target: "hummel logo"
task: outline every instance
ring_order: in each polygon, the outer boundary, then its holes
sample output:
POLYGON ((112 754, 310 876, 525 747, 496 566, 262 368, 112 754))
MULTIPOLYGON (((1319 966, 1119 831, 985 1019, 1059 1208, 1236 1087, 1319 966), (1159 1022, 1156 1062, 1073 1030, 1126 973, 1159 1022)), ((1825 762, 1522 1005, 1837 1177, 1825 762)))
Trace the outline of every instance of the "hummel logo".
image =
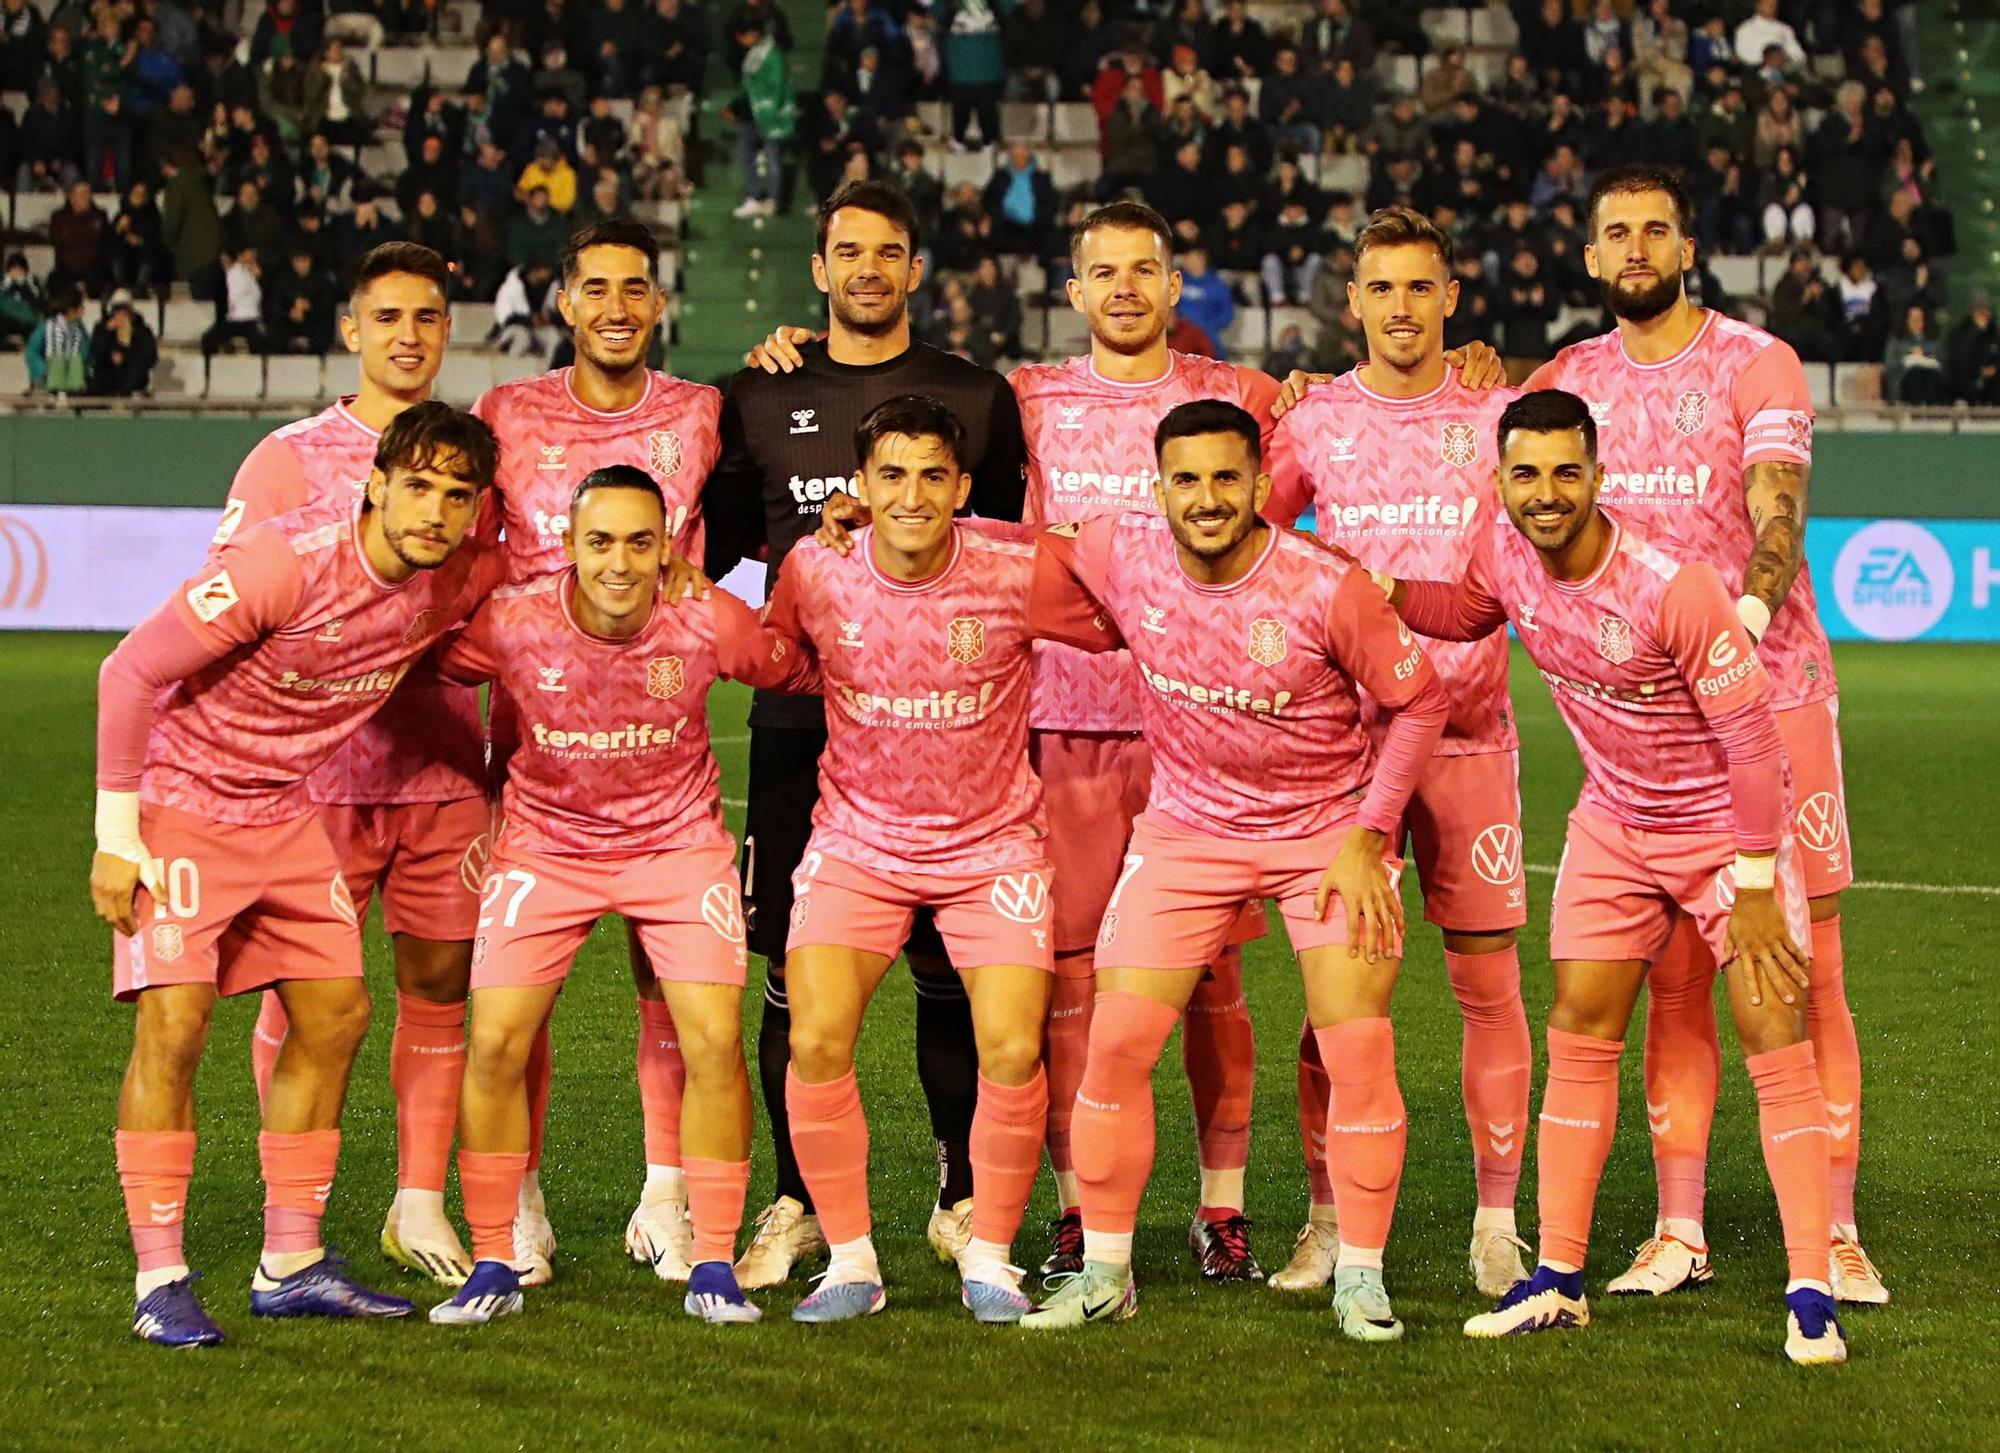
POLYGON ((853 621, 841 621, 840 626, 840 637, 839 644, 846 647, 858 647, 862 645, 861 635, 862 623, 853 621))
POLYGON ((313 1187, 313 1197, 316 1203, 323 1204, 328 1200, 334 1183, 329 1181, 313 1187))
POLYGON ((819 427, 815 420, 815 409, 800 409, 792 412, 793 423, 788 432, 792 435, 813 434, 819 432, 819 427))
POLYGON ((1514 1133, 1516 1128, 1513 1122, 1502 1123, 1488 1122, 1486 1127, 1489 1132, 1489 1143, 1494 1154, 1504 1156, 1510 1154, 1515 1147, 1514 1133))
POLYGON ((1141 623, 1141 629, 1162 635, 1166 634, 1162 622, 1165 614, 1164 609, 1152 606, 1143 606, 1144 618, 1141 623))
POLYGON ((153 1224, 158 1225, 171 1224, 180 1219, 183 1202, 177 1201, 163 1203, 155 1201, 150 1203, 150 1218, 153 1224))
POLYGON ((1082 417, 1085 411, 1084 406, 1060 406, 1061 419, 1055 426, 1058 430, 1079 431, 1083 428, 1082 417))
POLYGON ((541 679, 536 689, 551 692, 566 692, 567 688, 562 681, 564 672, 563 668, 549 667, 540 667, 539 672, 541 679))
POLYGON ((327 622, 320 630, 314 639, 321 642, 333 643, 339 640, 344 624, 344 618, 336 618, 327 622))
POLYGON ((1353 462, 1357 459, 1355 438, 1351 436, 1334 437, 1330 442, 1331 446, 1329 456, 1330 462, 1353 462))
POLYGON ((1540 628, 1534 621, 1535 605, 1523 603, 1517 607, 1518 623, 1522 632, 1539 632, 1540 628))
POLYGON ((1667 1134, 1673 1126, 1670 1113, 1671 1103, 1657 1105, 1649 1100, 1646 1103, 1650 1130, 1653 1135, 1660 1136, 1667 1134))
POLYGON ((568 468, 565 459, 566 445, 544 445, 539 447, 541 461, 537 466, 537 470, 562 470, 568 468))

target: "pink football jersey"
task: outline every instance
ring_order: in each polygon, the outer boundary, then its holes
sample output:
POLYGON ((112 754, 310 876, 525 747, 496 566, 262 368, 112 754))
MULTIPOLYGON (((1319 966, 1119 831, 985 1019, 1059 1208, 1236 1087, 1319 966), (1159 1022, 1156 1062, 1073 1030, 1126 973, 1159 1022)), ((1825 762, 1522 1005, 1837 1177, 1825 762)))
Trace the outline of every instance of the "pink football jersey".
POLYGON ((774 690, 817 692, 819 677, 809 653, 761 625, 747 606, 724 590, 712 590, 708 599, 657 605, 641 632, 624 640, 597 636, 584 629, 573 615, 574 569, 497 590, 445 650, 440 671, 458 682, 496 681, 517 708, 521 746, 510 759, 504 802, 503 840, 540 852, 564 855, 621 856, 727 840, 704 706, 709 688, 719 676, 774 690))
MULTIPOLYGON (((1497 419, 1518 394, 1510 390, 1469 391, 1452 369, 1437 388, 1419 397, 1399 400, 1369 390, 1356 369, 1312 390, 1278 422, 1277 432, 1299 473, 1299 508, 1312 503, 1317 535, 1353 554, 1369 567, 1402 578, 1459 578, 1469 562, 1474 542, 1500 511, 1494 479, 1497 419)), ((1519 745, 1507 692, 1508 650, 1503 633, 1475 642, 1425 641, 1425 649, 1452 697, 1452 710, 1438 755, 1467 755, 1514 750, 1519 745)), ((1379 707, 1364 699, 1364 720, 1378 728, 1379 707)))
POLYGON ((697 563, 704 557, 699 507, 702 485, 720 455, 720 391, 657 372, 649 372, 647 393, 627 410, 608 414, 583 405, 572 390, 570 367, 525 377, 490 389, 473 405, 473 412, 492 427, 501 444, 497 485, 511 578, 518 581, 561 570, 566 564, 561 545, 574 488, 594 469, 619 464, 640 467, 660 485, 665 497, 670 538, 676 551, 697 563))
POLYGON ((812 647, 823 676, 829 744, 819 761, 820 799, 813 812, 813 848, 863 867, 916 873, 960 873, 1002 868, 1039 855, 1046 833, 1041 788, 1027 757, 1030 658, 1028 616, 1034 577, 1034 546, 991 538, 959 524, 946 568, 925 582, 910 584, 887 577, 872 563, 872 530, 862 529, 846 557, 804 539, 787 556, 765 617, 769 627, 812 647))
MULTIPOLYGON (((484 731, 477 691, 441 682, 426 662, 412 669, 391 699, 314 772, 307 787, 313 801, 325 804, 377 804, 455 801, 484 794, 484 731)), ((369 477, 381 435, 352 414, 349 395, 318 414, 281 427, 259 443, 239 467, 212 544, 211 557, 240 530, 303 507, 348 507, 359 497, 369 477)))
POLYGON ((239 533, 171 600, 172 613, 216 656, 179 683, 154 714, 140 787, 144 800, 210 820, 252 824, 282 821, 312 809, 304 779, 385 702, 417 660, 496 586, 504 570, 495 550, 470 540, 441 566, 392 585, 377 575, 359 546, 359 509, 351 506, 296 511, 239 533))
MULTIPOLYGON (((1101 605, 1130 647, 1153 772, 1148 808, 1221 838, 1295 839, 1323 832, 1361 814, 1374 774, 1376 752, 1362 720, 1359 686, 1392 711, 1437 688, 1429 661, 1364 571, 1306 536, 1280 527, 1269 530, 1263 555, 1246 575, 1226 587, 1199 584, 1186 575, 1164 516, 1129 513, 1043 534, 1039 547, 1101 605)), ((1397 802, 1371 801, 1368 825, 1386 831, 1400 816, 1409 791, 1397 802)))
POLYGON ((1405 615, 1418 630, 1496 631, 1509 621, 1542 675, 1577 744, 1586 775, 1578 804, 1638 828, 1671 832, 1732 832, 1731 788, 1726 753, 1708 722, 1771 695, 1773 686, 1716 570, 1700 562, 1677 562, 1608 515, 1614 526, 1613 542, 1598 570, 1581 582, 1559 582, 1545 570, 1538 552, 1510 525, 1484 533, 1456 590, 1437 583, 1406 582, 1405 615))
MULTIPOLYGON (((1262 372, 1194 355, 1172 353, 1167 374, 1156 380, 1126 385, 1101 378, 1087 353, 1055 364, 1023 365, 1010 376, 1020 408, 1027 453, 1028 483, 1023 519, 1030 523, 1060 523, 1120 514, 1126 511, 1157 512, 1154 489, 1158 474, 1153 434, 1166 413, 1181 404, 1214 397, 1238 403, 1260 421, 1269 447, 1277 383, 1262 372)), ((1138 732, 1142 727, 1131 660, 1121 653, 1091 656, 1059 643, 1037 642, 1031 720, 1036 729, 1075 732, 1138 732)), ((1266 471, 1280 472, 1267 457, 1266 471)))
MULTIPOLYGON (((1616 331, 1567 348, 1530 378, 1528 388, 1561 388, 1587 400, 1598 426, 1603 502, 1674 558, 1708 563, 1738 592, 1756 539, 1743 491, 1748 466, 1769 460, 1811 465, 1814 418, 1806 376, 1792 347, 1754 326, 1709 311, 1694 339, 1674 358, 1650 365, 1630 360, 1616 331)), ((1818 613, 1810 571, 1803 563, 1786 600, 1757 649, 1774 683, 1779 710, 1827 698, 1838 691, 1831 653, 1818 613)))

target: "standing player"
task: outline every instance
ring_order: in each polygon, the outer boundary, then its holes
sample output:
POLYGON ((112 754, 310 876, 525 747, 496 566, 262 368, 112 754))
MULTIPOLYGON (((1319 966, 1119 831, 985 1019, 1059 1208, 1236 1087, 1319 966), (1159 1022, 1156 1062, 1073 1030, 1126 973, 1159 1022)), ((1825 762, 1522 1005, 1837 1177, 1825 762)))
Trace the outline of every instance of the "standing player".
MULTIPOLYGON (((442 683, 420 662, 386 704, 315 771, 308 784, 361 919, 379 883, 396 965, 397 1009, 391 1052, 391 1081, 397 1102, 398 1188, 381 1232, 382 1251, 399 1264, 456 1286, 471 1266, 443 1205, 464 1057, 465 1002, 479 879, 491 824, 485 792, 484 733, 476 691, 442 683)), ((372 248, 356 266, 341 336, 359 363, 359 389, 318 414, 277 429, 253 449, 237 472, 213 546, 217 550, 248 526, 307 505, 352 504, 367 482, 382 431, 404 410, 428 399, 449 340, 448 269, 440 255, 416 243, 395 242, 372 248)), ((286 1031, 282 995, 266 991, 253 1040, 253 1064, 261 1104, 286 1031)))
POLYGON ((789 555, 766 615, 771 628, 809 645, 825 675, 830 708, 812 836, 796 872, 786 960, 792 1019, 786 1098, 795 1153, 833 1254, 825 1280, 793 1312, 798 1322, 833 1322, 880 1311, 886 1295, 872 1240, 867 1187, 868 1135, 852 1061, 866 1006, 906 939, 917 908, 932 908, 952 960, 966 980, 977 1040, 978 1102, 969 1137, 973 1182, 970 1238, 958 1255, 964 1303, 980 1322, 1015 1322, 1029 1309, 1010 1252, 1039 1164, 1049 1093, 1040 1055, 1050 996, 1049 869, 1040 786, 1028 760, 1029 614, 1035 547, 989 539, 954 521, 970 491, 963 427, 940 400, 909 396, 873 408, 854 433, 861 497, 875 519, 848 554, 805 543, 789 555))
MULTIPOLYGON (((719 454, 719 392, 648 369, 644 361, 666 305, 658 280, 658 244, 643 222, 613 217, 577 231, 561 249, 558 306, 576 345, 575 365, 501 384, 480 397, 472 410, 491 425, 502 446, 497 486, 511 580, 520 581, 564 569, 569 500, 578 482, 594 470, 616 464, 640 468, 660 485, 670 543, 675 552, 699 562, 702 550, 701 489, 719 454)), ((686 1280, 692 1243, 679 1143, 682 1064, 672 1019, 641 944, 627 926, 639 1011, 637 1070, 645 1128, 646 1176, 639 1203, 627 1224, 628 1252, 668 1280, 686 1280)), ((528 1070, 532 1125, 515 1255, 528 1287, 548 1280, 555 1243, 538 1176, 549 1089, 550 1051, 546 1035, 538 1040, 528 1070)), ((505 753, 511 728, 503 718, 496 725, 496 753, 505 753)))
POLYGON ((213 1345, 222 1337, 193 1294, 181 1238, 195 1151, 194 1078, 218 997, 278 986, 290 1019, 263 1107, 259 1154, 266 1190, 264 1250, 251 1286, 251 1312, 266 1316, 404 1316, 411 1304, 359 1288, 324 1247, 320 1226, 338 1160, 340 1114, 352 1061, 369 1021, 357 914, 303 780, 387 698, 416 660, 496 584, 498 561, 480 545, 460 549, 494 471, 494 439, 481 422, 437 402, 406 409, 385 432, 361 501, 293 512, 242 533, 109 656, 100 674, 97 833, 90 885, 96 912, 115 928, 114 996, 137 1005, 133 1051, 119 1099, 117 1157, 138 1264, 135 1334, 166 1346, 213 1345))
MULTIPOLYGON (((1450 239, 1418 212, 1392 207, 1375 214, 1357 237, 1348 298, 1367 332, 1368 360, 1354 371, 1308 392, 1279 422, 1276 438, 1297 467, 1301 494, 1314 508, 1317 533, 1377 569, 1403 575, 1456 576, 1494 513, 1490 464, 1494 422, 1516 395, 1505 389, 1473 392, 1446 367, 1442 328, 1458 302, 1450 239)), ((1477 1191, 1469 1264, 1480 1292, 1497 1298, 1523 1276, 1514 1207, 1527 1128, 1532 1043, 1521 997, 1516 932, 1526 921, 1518 790, 1518 743, 1507 694, 1508 653, 1504 634, 1473 643, 1426 643, 1426 650, 1453 699, 1452 719, 1417 785, 1405 823, 1423 888, 1425 918, 1442 928, 1447 972, 1463 1018, 1462 1089, 1477 1191)), ((1271 1278, 1284 1291, 1322 1287, 1331 1277, 1339 1238, 1321 1133, 1329 1084, 1309 1023, 1300 1040, 1300 1118, 1312 1194, 1311 1212, 1290 1264, 1271 1278)), ((1379 713, 1365 702, 1371 727, 1379 713)))
POLYGON ((1333 1301, 1346 1336, 1373 1342, 1401 1337, 1381 1273, 1407 1136, 1388 1008, 1400 962, 1401 914, 1389 837, 1442 730, 1451 702, 1426 658, 1357 565, 1258 518, 1272 485, 1260 465, 1258 424, 1248 412, 1219 400, 1178 406, 1157 427, 1160 517, 1134 512, 1048 531, 1040 545, 1111 618, 1137 663, 1155 772, 1098 936, 1098 998, 1073 1122, 1085 1244, 1084 1269, 1022 1325, 1056 1328, 1131 1316, 1138 1302, 1129 1257, 1137 1212, 1153 1157, 1151 1071, 1183 1008, 1247 901, 1278 899, 1302 967, 1309 1013, 1333 1078, 1326 1123, 1341 1231, 1333 1301), (1362 722, 1361 690, 1392 715, 1378 754, 1362 722), (1344 913, 1325 918, 1336 893, 1344 913))
POLYGON ((1676 561, 1600 510, 1596 429, 1583 399, 1554 389, 1524 395, 1500 419, 1498 486, 1513 527, 1484 533, 1463 576, 1453 582, 1394 582, 1392 595, 1411 626, 1438 639, 1475 639, 1511 623, 1548 684, 1583 757, 1585 781, 1570 824, 1550 918, 1556 996, 1548 1027, 1550 1070, 1539 1126, 1540 1265, 1490 1312, 1470 1319, 1466 1334, 1482 1338, 1589 1324, 1582 1278, 1595 1192, 1614 1137, 1622 1037, 1649 965, 1666 945, 1676 915, 1689 917, 1727 971, 1731 1006, 1759 1100, 1764 1157, 1777 1193, 1789 1264, 1787 1354, 1798 1363, 1841 1362, 1846 1354, 1827 1278, 1828 1128, 1823 1096, 1798 1000, 1808 995, 1807 910, 1798 854, 1788 832, 1784 748, 1772 708, 1772 684, 1717 572, 1705 563, 1676 561))
MULTIPOLYGON (((815 529, 827 494, 847 488, 856 465, 851 442, 864 415, 887 399, 918 393, 940 399, 965 428, 971 509, 989 519, 1018 520, 1022 496, 1022 435, 1014 396, 1001 376, 912 339, 907 298, 923 279, 916 215, 904 193, 880 183, 858 182, 836 191, 821 207, 811 271, 828 300, 828 337, 804 345, 799 372, 779 378, 748 369, 732 382, 724 411, 725 455, 701 501, 709 534, 707 572, 718 579, 740 560, 763 555, 773 582, 789 549, 815 529)), ((737 1268, 746 1289, 774 1285, 825 1245, 792 1149, 784 1104, 791 1027, 785 976, 786 934, 792 907, 792 877, 808 842, 827 727, 820 702, 761 694, 750 715, 750 774, 742 867, 750 948, 768 959, 765 1004, 758 1042, 759 1072, 777 1165, 776 1195, 737 1268)), ((919 914, 907 953, 917 986, 917 1064, 940 1157, 940 1192, 928 1234, 941 1259, 952 1261, 970 1237, 972 1181, 968 1142, 977 1093, 976 1045, 966 991, 947 960, 929 912, 919 914)))
POLYGON ((670 609, 659 597, 667 540, 664 502, 656 482, 631 466, 608 466, 584 477, 567 507, 569 568, 497 591, 447 650, 440 670, 455 681, 493 681, 510 699, 522 728, 506 788, 504 827, 483 886, 460 1171, 478 1264, 457 1295, 430 1314, 436 1323, 477 1324, 521 1306, 511 1238, 529 1142, 528 1060, 584 939, 600 915, 618 911, 636 926, 673 1015, 687 1076, 679 1126, 694 1243, 685 1310, 714 1323, 757 1321, 730 1271, 749 1178, 750 1094, 740 1031, 745 952, 732 839, 724 827, 704 708, 708 687, 720 676, 777 689, 817 687, 814 666, 725 591, 670 609))
MULTIPOLYGON (((1796 822, 1812 909, 1813 982, 1807 1012, 1832 1126, 1832 1275, 1840 1300, 1885 1303, 1890 1294, 1859 1242, 1854 1209, 1861 1088, 1859 1051, 1844 985, 1839 894, 1853 880, 1837 729, 1837 682, 1803 553, 1814 419, 1805 375, 1792 348, 1762 330, 1692 305, 1682 277, 1694 264, 1690 195, 1676 174, 1651 167, 1617 167, 1601 172, 1591 192, 1585 260, 1618 324, 1616 332, 1566 349, 1531 378, 1530 386, 1563 388, 1588 400, 1602 434, 1606 495, 1644 535, 1679 559, 1706 561, 1739 590, 1738 611, 1773 682, 1775 707, 1794 775, 1796 822)), ((1679 932, 1651 981, 1646 1050, 1646 1090, 1660 1196, 1659 1227, 1612 1292, 1661 1294, 1712 1276, 1702 1221, 1707 1143, 1719 1077, 1712 983, 1714 964, 1690 924, 1679 932)))

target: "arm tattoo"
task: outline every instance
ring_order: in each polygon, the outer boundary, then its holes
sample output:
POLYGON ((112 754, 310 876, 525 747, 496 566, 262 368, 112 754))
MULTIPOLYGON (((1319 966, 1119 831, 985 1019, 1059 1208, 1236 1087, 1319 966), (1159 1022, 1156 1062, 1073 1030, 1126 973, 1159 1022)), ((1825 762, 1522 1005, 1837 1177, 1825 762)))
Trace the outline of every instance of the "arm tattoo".
POLYGON ((1746 481, 1746 495, 1756 540, 1744 574, 1743 593, 1759 598, 1775 614, 1784 602, 1804 560, 1806 505, 1809 466, 1786 462, 1765 462, 1751 466, 1746 481))

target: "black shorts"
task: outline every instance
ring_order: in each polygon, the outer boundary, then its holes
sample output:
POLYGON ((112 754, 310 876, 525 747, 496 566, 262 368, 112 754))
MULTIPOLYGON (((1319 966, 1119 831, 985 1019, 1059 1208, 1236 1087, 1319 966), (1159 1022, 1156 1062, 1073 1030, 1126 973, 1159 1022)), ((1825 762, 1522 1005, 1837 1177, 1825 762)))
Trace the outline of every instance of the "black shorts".
MULTIPOLYGON (((811 816, 819 796, 817 767, 828 737, 823 729, 751 726, 748 788, 741 862, 742 892, 749 949, 770 959, 783 959, 793 901, 792 876, 804 854, 812 831, 811 816)), ((930 909, 918 910, 906 948, 915 954, 947 957, 930 909)))

